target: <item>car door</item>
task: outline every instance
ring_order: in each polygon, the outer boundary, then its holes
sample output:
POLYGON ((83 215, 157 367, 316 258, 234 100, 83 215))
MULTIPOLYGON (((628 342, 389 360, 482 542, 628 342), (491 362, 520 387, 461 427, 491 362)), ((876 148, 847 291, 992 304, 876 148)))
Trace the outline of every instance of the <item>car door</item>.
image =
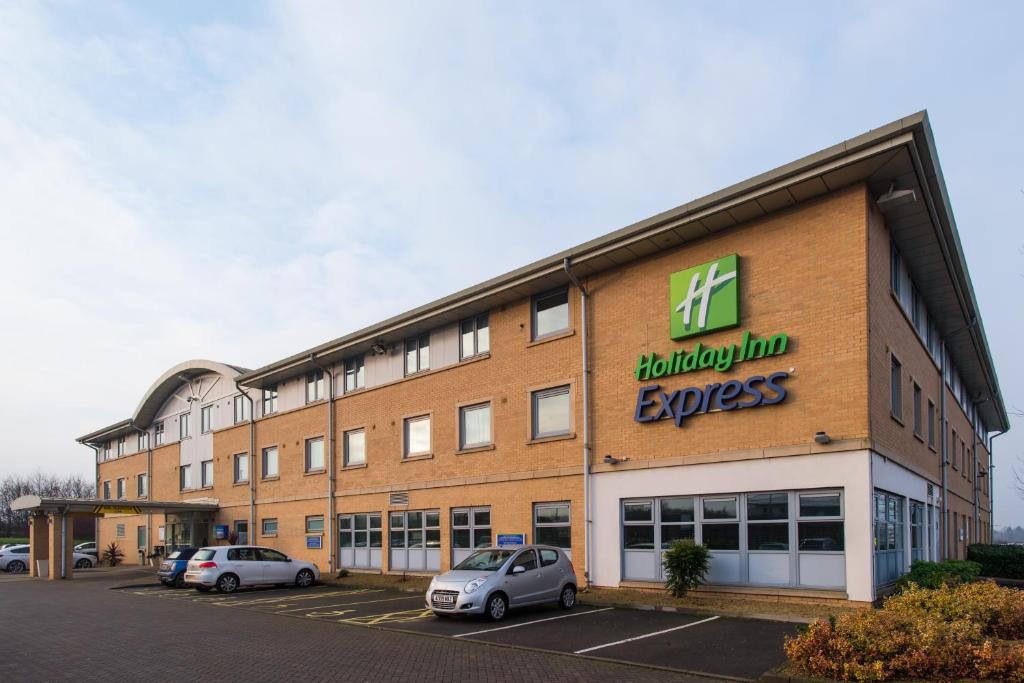
POLYGON ((284 554, 275 550, 262 547, 259 551, 262 559, 263 575, 263 583, 285 583, 293 581, 295 577, 291 575, 292 564, 284 554))
POLYGON ((559 562, 559 552, 553 548, 539 548, 538 552, 540 561, 540 568, 541 598, 548 600, 555 600, 559 598, 560 591, 565 575, 564 563, 559 562))
POLYGON ((507 571, 508 575, 506 583, 509 600, 511 605, 521 605, 541 600, 541 577, 536 552, 532 549, 526 549, 514 558, 507 571), (523 572, 516 573, 516 567, 523 567, 523 572))
POLYGON ((240 547, 227 550, 227 559, 230 570, 238 576, 240 585, 254 585, 262 582, 263 570, 258 553, 252 548, 240 547))

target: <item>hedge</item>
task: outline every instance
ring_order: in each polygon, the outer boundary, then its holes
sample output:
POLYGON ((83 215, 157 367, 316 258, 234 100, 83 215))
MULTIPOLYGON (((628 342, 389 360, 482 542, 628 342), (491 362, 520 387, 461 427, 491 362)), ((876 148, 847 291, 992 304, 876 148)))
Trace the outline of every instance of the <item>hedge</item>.
POLYGON ((968 547, 968 559, 978 563, 982 566, 982 575, 988 577, 1012 579, 1024 579, 1024 546, 1018 545, 1007 545, 973 544, 968 547))
POLYGON ((902 576, 897 582, 897 586, 901 591, 911 584, 924 588, 938 588, 944 585, 957 585, 974 581, 979 575, 981 571, 981 565, 975 562, 959 560, 946 560, 942 562, 914 561, 911 565, 910 572, 902 576))

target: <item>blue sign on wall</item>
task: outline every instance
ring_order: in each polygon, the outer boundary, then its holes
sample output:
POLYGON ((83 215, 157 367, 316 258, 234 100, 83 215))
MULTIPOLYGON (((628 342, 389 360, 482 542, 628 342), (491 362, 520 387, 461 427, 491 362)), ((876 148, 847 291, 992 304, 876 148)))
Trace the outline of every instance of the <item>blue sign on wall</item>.
POLYGON ((307 545, 307 549, 322 549, 322 537, 318 535, 315 536, 307 536, 306 539, 307 545))
POLYGON ((224 540, 229 538, 229 525, 215 525, 215 538, 218 540, 224 540))
POLYGON ((500 547, 503 546, 507 546, 526 545, 526 534, 498 534, 497 536, 496 545, 500 547))

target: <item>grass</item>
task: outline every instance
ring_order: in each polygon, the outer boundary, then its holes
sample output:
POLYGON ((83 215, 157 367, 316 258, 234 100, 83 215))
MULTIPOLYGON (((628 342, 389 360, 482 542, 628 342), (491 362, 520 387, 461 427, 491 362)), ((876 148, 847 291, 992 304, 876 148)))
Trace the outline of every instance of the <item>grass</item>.
MULTIPOLYGON (((829 616, 858 611, 865 608, 836 603, 822 604, 810 602, 799 602, 736 594, 704 593, 690 593, 681 599, 674 598, 665 591, 627 589, 592 588, 579 596, 581 603, 595 605, 642 605, 656 607, 665 607, 728 616, 768 615, 801 620, 823 619, 828 620, 829 616)), ((381 588, 418 593, 425 592, 431 580, 431 576, 399 575, 388 575, 352 572, 345 578, 324 577, 323 582, 330 585, 354 588, 381 588)))

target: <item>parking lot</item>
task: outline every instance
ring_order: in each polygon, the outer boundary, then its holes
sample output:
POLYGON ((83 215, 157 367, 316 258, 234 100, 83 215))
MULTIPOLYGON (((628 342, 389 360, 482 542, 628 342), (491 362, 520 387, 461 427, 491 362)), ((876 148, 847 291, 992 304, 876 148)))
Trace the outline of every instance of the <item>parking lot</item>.
POLYGON ((317 586, 307 589, 251 589, 228 595, 146 586, 120 589, 141 599, 191 604, 198 609, 247 610, 293 618, 412 633, 515 648, 564 653, 579 657, 598 658, 715 676, 752 679, 783 662, 782 644, 785 636, 796 631, 794 623, 618 608, 581 604, 573 611, 562 611, 555 606, 530 608, 512 612, 504 622, 492 623, 476 617, 439 618, 424 607, 423 595, 390 590, 317 586))

